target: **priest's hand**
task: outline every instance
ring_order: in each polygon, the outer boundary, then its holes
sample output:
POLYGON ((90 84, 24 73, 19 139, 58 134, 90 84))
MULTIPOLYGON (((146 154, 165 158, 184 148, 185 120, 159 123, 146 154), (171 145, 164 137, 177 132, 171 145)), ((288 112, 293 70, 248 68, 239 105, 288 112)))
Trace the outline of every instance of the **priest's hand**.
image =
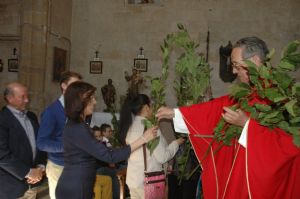
POLYGON ((227 107, 223 107, 224 113, 222 115, 225 121, 229 123, 237 126, 244 127, 244 126, 249 118, 246 114, 245 112, 240 109, 238 109, 235 111, 227 107))
POLYGON ((185 138, 181 137, 177 139, 176 140, 177 144, 179 145, 183 144, 186 140, 185 138))
POLYGON ((157 112, 155 116, 159 119, 157 120, 165 119, 163 118, 167 119, 171 119, 174 118, 174 109, 167 107, 160 107, 157 112))

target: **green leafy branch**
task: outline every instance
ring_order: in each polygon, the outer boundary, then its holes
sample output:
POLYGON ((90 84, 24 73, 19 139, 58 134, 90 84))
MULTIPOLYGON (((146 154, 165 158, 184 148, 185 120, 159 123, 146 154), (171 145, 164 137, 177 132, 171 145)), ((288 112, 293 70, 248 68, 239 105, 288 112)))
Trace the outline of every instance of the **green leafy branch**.
MULTIPOLYGON (((168 72, 171 52, 175 48, 179 49, 183 52, 177 59, 175 66, 175 71, 178 78, 174 82, 175 86, 174 87, 177 97, 177 105, 179 106, 188 105, 199 102, 204 97, 205 93, 209 86, 210 82, 210 72, 211 70, 205 59, 196 49, 200 46, 191 39, 187 30, 182 24, 177 24, 178 31, 167 35, 161 47, 163 61, 162 68, 162 73, 161 77, 151 78, 151 97, 154 102, 153 105, 153 113, 156 113, 159 107, 165 104, 165 94, 166 80, 168 77, 168 72)), ((178 169, 180 182, 184 177, 187 178, 192 175, 186 172, 186 167, 192 148, 190 143, 188 140, 185 144, 186 146, 183 154, 177 158, 178 169)), ((158 123, 154 115, 153 116, 150 122, 144 121, 150 126, 158 123)), ((151 144, 151 148, 154 150, 156 144, 151 144)))
MULTIPOLYGON (((280 128, 293 136, 293 141, 296 146, 300 147, 300 83, 291 77, 289 73, 297 70, 300 65, 300 53, 297 51, 299 46, 299 41, 294 41, 289 44, 283 52, 279 63, 277 67, 273 67, 269 61, 258 68, 254 63, 247 61, 250 84, 241 83, 233 86, 232 87, 230 92, 232 97, 238 101, 238 104, 232 107, 233 110, 239 108, 250 113, 250 117, 258 121, 262 125, 271 128, 280 128), (258 98, 266 102, 266 104, 257 103, 253 105, 249 105, 249 101, 254 98, 258 98)), ((237 138, 240 136, 241 128, 230 124, 221 119, 214 131, 214 135, 216 140, 230 146, 232 138, 237 138)), ((275 51, 273 49, 267 58, 271 58, 275 51)))

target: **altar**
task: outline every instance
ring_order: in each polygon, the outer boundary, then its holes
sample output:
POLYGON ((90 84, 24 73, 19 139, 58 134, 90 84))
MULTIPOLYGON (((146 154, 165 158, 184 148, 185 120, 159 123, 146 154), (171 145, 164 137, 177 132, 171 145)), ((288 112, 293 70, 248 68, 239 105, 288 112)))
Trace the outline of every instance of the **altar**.
MULTIPOLYGON (((112 118, 113 117, 111 113, 107 112, 94 112, 92 115, 90 126, 92 127, 96 125, 97 126, 99 127, 104 123, 111 125, 112 129, 113 127, 113 126, 111 122, 112 118)), ((115 113, 115 114, 117 118, 118 121, 119 119, 119 113, 115 113)))

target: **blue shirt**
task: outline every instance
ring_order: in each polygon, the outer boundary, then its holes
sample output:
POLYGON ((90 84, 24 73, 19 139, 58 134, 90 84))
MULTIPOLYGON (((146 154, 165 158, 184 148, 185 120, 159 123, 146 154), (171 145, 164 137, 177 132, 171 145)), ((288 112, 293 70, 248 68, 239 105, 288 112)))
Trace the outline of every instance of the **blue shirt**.
POLYGON ((44 110, 41 115, 41 120, 37 138, 37 146, 40 150, 48 153, 48 159, 54 163, 63 166, 64 164, 64 160, 63 151, 64 153, 62 138, 63 131, 66 123, 66 118, 64 108, 61 102, 62 99, 57 99, 44 110))

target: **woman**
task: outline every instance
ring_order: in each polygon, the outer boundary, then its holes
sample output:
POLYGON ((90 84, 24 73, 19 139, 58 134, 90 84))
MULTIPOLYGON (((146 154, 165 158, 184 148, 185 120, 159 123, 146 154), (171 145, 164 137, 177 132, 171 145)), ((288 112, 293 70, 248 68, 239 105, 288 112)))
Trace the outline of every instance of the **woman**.
POLYGON ((134 151, 148 140, 148 141, 156 137, 156 128, 151 128, 142 136, 138 138, 131 144, 120 149, 114 150, 109 149, 102 144, 97 143, 99 142, 93 137, 92 129, 85 122, 86 117, 92 114, 96 103, 95 96, 94 96, 96 88, 88 83, 82 82, 73 82, 67 89, 65 95, 65 110, 68 120, 64 130, 63 138, 64 150, 64 157, 65 165, 56 189, 56 199, 63 199, 69 198, 76 199, 89 199, 93 198, 93 190, 96 174, 96 159, 98 159, 110 163, 115 163, 127 159, 132 151, 134 151))
MULTIPOLYGON (((143 94, 139 94, 131 100, 129 99, 126 100, 121 110, 120 117, 120 135, 122 143, 133 143, 135 139, 143 135, 145 127, 144 128, 143 120, 151 118, 152 110, 150 103, 150 100, 148 96, 143 94)), ((144 198, 144 186, 143 182, 144 176, 144 167, 143 148, 141 147, 130 155, 130 157, 128 160, 128 165, 127 169, 126 182, 130 190, 130 194, 132 199, 136 198, 140 199, 144 198)), ((178 150, 178 146, 184 142, 184 138, 179 138, 168 145, 165 139, 162 135, 160 131, 157 132, 160 137, 159 143, 151 155, 148 149, 146 149, 147 165, 147 172, 158 171, 162 171, 162 165, 172 158, 178 150)))

